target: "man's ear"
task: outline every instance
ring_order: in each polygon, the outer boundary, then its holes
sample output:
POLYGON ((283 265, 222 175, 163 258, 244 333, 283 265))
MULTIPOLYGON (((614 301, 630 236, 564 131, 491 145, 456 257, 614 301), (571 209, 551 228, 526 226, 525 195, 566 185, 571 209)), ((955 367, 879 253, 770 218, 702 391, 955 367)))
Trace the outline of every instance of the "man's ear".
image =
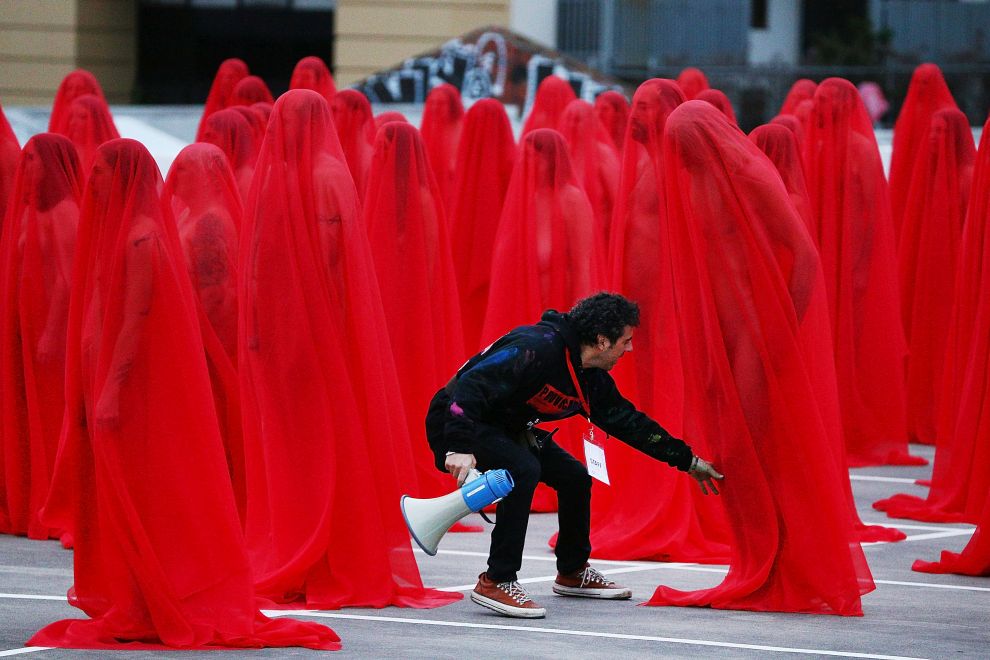
POLYGON ((599 350, 606 350, 609 346, 610 342, 606 336, 602 334, 598 334, 597 339, 596 345, 599 350))

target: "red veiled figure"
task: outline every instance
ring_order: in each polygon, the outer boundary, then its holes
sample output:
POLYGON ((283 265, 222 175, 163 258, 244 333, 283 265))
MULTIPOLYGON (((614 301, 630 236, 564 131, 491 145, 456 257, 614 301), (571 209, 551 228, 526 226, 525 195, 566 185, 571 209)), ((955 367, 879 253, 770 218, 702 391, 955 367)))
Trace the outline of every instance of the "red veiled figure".
POLYGON ((596 116, 609 135, 618 151, 621 155, 623 150, 625 133, 628 122, 630 110, 629 103, 621 93, 613 90, 607 90, 596 97, 594 107, 596 116))
POLYGON ((71 102, 80 96, 87 94, 94 95, 106 103, 102 88, 93 74, 83 69, 78 69, 65 76, 60 84, 55 97, 49 122, 49 131, 54 133, 65 134, 66 127, 69 119, 71 102))
POLYGON ((459 92, 455 86, 444 83, 433 88, 427 96, 420 126, 422 140, 441 195, 445 210, 449 211, 452 205, 457 150, 463 127, 464 110, 459 92))
MULTIPOLYGON (((663 225, 666 212, 663 187, 664 173, 661 142, 668 115, 685 101, 682 90, 672 79, 651 79, 641 84, 634 95, 622 162, 620 190, 614 215, 609 258, 610 287, 636 301, 640 307, 639 340, 634 350, 613 373, 625 396, 677 436, 682 433, 683 393, 676 314, 673 303, 667 242, 663 225)), ((725 563, 729 560, 728 531, 720 500, 702 496, 694 480, 661 464, 620 442, 607 442, 605 448, 611 486, 594 491, 592 502, 591 540, 594 556, 601 558, 725 563)), ((705 447, 695 446, 695 452, 705 453, 705 447)))
POLYGON ((371 163, 374 142, 377 130, 369 101, 362 93, 352 89, 345 89, 336 94, 331 104, 336 131, 360 199, 364 200, 371 163))
POLYGON ((30 139, 21 154, 0 241, 0 379, 0 502, 0 531, 37 539, 58 538, 60 531, 40 523, 39 514, 47 496, 58 445, 64 402, 66 330, 73 256, 82 190, 82 176, 76 151, 66 137, 45 132, 30 139))
POLYGON ((922 560, 916 560, 912 566, 912 570, 919 572, 940 574, 949 573, 976 576, 990 576, 990 505, 984 504, 983 514, 977 523, 977 527, 971 539, 960 553, 943 550, 938 561, 930 562, 922 560))
POLYGON ((247 512, 245 536, 259 594, 281 604, 301 601, 309 608, 408 606, 434 607, 460 599, 461 595, 424 589, 398 504, 400 493, 399 470, 413 470, 414 461, 368 239, 360 217, 359 202, 336 136, 327 102, 312 90, 289 90, 276 101, 244 217, 239 257, 239 355, 247 478, 247 512))
POLYGON ((326 64, 319 56, 308 56, 299 60, 294 68, 289 85, 289 89, 310 89, 317 92, 330 103, 336 93, 334 80, 326 64))
POLYGON ((396 111, 388 111, 381 113, 374 118, 374 124, 376 133, 381 127, 390 122, 399 122, 408 123, 408 119, 400 112, 396 111))
POLYGON ((918 66, 913 73, 906 96, 895 123, 889 176, 891 207, 895 232, 898 237, 907 206, 913 171, 919 152, 929 133, 929 124, 936 111, 945 108, 958 108, 938 66, 929 62, 918 66))
POLYGON ((216 145, 225 153, 238 186, 242 202, 246 202, 260 147, 256 139, 256 133, 245 115, 234 108, 228 108, 212 114, 205 124, 199 141, 216 145))
POLYGON ((780 114, 771 119, 770 123, 782 125, 793 133, 796 139, 800 154, 803 150, 804 134, 804 128, 800 120, 794 114, 780 114))
POLYGON ((0 218, 6 210, 8 198, 13 187, 16 168, 21 149, 18 141, 0 105, 0 218))
POLYGON ((672 277, 685 387, 685 438, 705 438, 715 462, 728 476, 722 494, 733 535, 729 572, 720 586, 688 593, 660 586, 648 604, 862 616, 860 595, 875 588, 861 548, 851 535, 851 522, 839 485, 841 478, 816 401, 815 374, 806 360, 805 340, 818 333, 819 346, 827 341, 825 292, 815 248, 772 164, 723 114, 705 102, 688 102, 675 109, 668 120, 663 145, 672 277), (816 524, 808 527, 807 516, 813 511, 816 524))
POLYGON ((694 67, 687 67, 681 71, 676 80, 677 83, 683 92, 687 100, 692 100, 702 91, 710 87, 708 79, 702 70, 694 67))
POLYGON ((811 117, 814 106, 813 100, 809 99, 799 102, 794 111, 794 115, 800 122, 805 136, 809 134, 811 117))
MULTIPOLYGON (((603 245, 589 201, 571 164, 566 143, 557 130, 537 129, 525 135, 520 145, 515 166, 506 196, 494 244, 488 305, 482 332, 482 345, 487 345, 510 329, 539 317, 545 309, 568 309, 573 302, 601 289, 605 285, 603 245)), ((557 442, 581 458, 580 429, 587 427, 577 418, 570 423, 561 422, 557 442)), ((556 511, 556 494, 542 483, 537 489, 532 506, 533 511, 556 511)))
POLYGON ((896 254, 885 178, 873 128, 856 88, 847 79, 829 78, 818 86, 804 148, 804 165, 815 225, 812 234, 821 256, 829 302, 841 409, 849 465, 924 464, 925 459, 908 455, 905 413, 904 362, 906 347, 900 318, 896 254))
POLYGON ((778 114, 794 114, 799 104, 804 101, 813 99, 818 84, 809 79, 803 78, 794 82, 788 92, 778 114))
POLYGON ((503 105, 495 99, 480 99, 466 112, 462 135, 458 148, 452 207, 448 219, 451 235, 451 249, 460 302, 466 349, 470 352, 482 349, 481 332, 487 306, 493 246, 505 196, 512 173, 516 147, 511 126, 503 105))
POLYGON ((415 457, 414 469, 400 475, 406 489, 420 497, 437 497, 456 489, 456 481, 435 469, 433 455, 428 446, 419 412, 427 409, 433 394, 466 359, 460 316, 460 308, 443 205, 419 132, 410 124, 394 122, 382 127, 377 137, 363 216, 369 238, 399 380, 400 389, 415 457))
POLYGON ((241 197, 226 157, 220 148, 208 143, 195 143, 184 148, 175 158, 165 183, 163 202, 168 205, 175 219, 185 264, 199 307, 199 319, 216 410, 239 514, 243 521, 245 506, 245 482, 238 379, 236 370, 237 350, 237 299, 236 295, 238 236, 242 213, 241 197))
POLYGON ((75 144, 84 174, 88 172, 92 165, 97 148, 105 142, 120 137, 106 103, 95 95, 85 94, 72 101, 69 110, 69 116, 65 126, 64 134, 75 144))
POLYGON ((920 144, 901 227, 898 249, 902 317, 908 342, 907 381, 907 423, 909 440, 935 445, 937 396, 941 384, 947 337, 946 319, 950 318, 957 261, 975 159, 975 147, 968 118, 956 108, 944 108, 933 115, 926 140, 920 144))
MULTIPOLYGON (((805 347, 806 363, 832 451, 840 468, 839 472, 857 539, 862 542, 903 540, 907 536, 898 530, 879 526, 866 526, 859 518, 850 484, 836 380, 833 345, 829 329, 827 304, 822 296, 822 307, 815 309, 815 314, 806 314, 801 326, 804 331, 801 337, 806 337, 809 331, 815 334, 802 341, 805 347)), ((803 222, 809 241, 815 226, 811 211, 800 154, 794 134, 782 125, 768 124, 757 127, 750 133, 750 139, 771 161, 780 175, 791 202, 803 222)))
MULTIPOLYGON (((990 121, 985 126, 977 156, 955 273, 952 298, 953 306, 949 321, 940 389, 938 393, 937 440, 931 487, 926 498, 905 494, 897 494, 873 505, 891 516, 938 522, 979 523, 990 488, 990 415, 990 392, 987 388, 987 366, 990 361, 990 316, 986 292, 990 282, 990 139, 990 121)), ((948 234, 951 228, 943 227, 941 232, 948 234)), ((943 287, 943 295, 950 296, 943 287)))
POLYGON ((250 106, 234 106, 230 109, 241 114, 249 123, 258 152, 260 150, 260 146, 263 141, 267 126, 267 120, 262 113, 255 110, 253 104, 250 106))
POLYGON ((83 196, 70 304, 66 353, 66 411, 50 494, 41 517, 45 525, 65 529, 73 536, 75 584, 69 593, 70 603, 84 611, 91 619, 57 621, 37 633, 27 644, 82 648, 245 647, 301 645, 316 648, 340 648, 331 630, 311 623, 266 619, 255 607, 251 578, 219 435, 193 297, 170 210, 160 203, 161 178, 150 154, 139 142, 119 138, 100 147, 83 196))
POLYGON ((550 75, 541 81, 537 89, 532 107, 523 127, 522 134, 523 136, 536 129, 547 128, 556 130, 564 110, 568 104, 577 97, 572 86, 565 80, 555 75, 550 75))
POLYGON ((237 82, 232 89, 230 97, 228 101, 227 107, 242 105, 249 106, 257 102, 264 102, 273 103, 274 99, 267 85, 260 77, 252 75, 248 75, 237 82))
POLYGON ((732 124, 738 125, 732 104, 723 91, 713 88, 701 90, 694 98, 705 101, 712 104, 722 112, 732 124))
POLYGON ((229 106, 234 86, 242 79, 249 75, 248 65, 238 58, 228 58, 221 63, 211 85, 197 132, 196 141, 202 141, 202 133, 205 127, 206 120, 214 113, 229 106))
POLYGON ((251 105, 250 108, 262 118, 265 128, 267 126, 273 107, 273 103, 260 101, 251 105))
POLYGON ((606 255, 613 209, 618 191, 620 168, 620 159, 611 139, 595 115, 593 105, 577 98, 567 106, 561 119, 559 130, 569 146, 572 165, 590 201, 603 243, 603 255, 606 255))

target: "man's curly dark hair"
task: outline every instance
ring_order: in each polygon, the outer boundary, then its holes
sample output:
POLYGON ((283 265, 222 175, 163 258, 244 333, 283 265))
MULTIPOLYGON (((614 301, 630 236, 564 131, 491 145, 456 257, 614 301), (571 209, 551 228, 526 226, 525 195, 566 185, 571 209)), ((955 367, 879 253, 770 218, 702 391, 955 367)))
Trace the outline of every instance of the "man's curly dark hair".
POLYGON ((604 335, 612 344, 621 337, 626 326, 637 327, 640 321, 640 310, 636 303, 616 293, 600 292, 577 301, 567 315, 568 320, 578 335, 581 343, 587 345, 597 345, 598 335, 604 335))

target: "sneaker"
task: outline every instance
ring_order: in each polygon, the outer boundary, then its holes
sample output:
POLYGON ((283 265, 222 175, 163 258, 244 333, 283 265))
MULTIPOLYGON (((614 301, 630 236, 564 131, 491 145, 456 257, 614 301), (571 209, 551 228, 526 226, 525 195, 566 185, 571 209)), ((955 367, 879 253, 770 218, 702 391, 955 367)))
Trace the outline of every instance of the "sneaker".
POLYGON ((479 575, 479 580, 471 595, 471 600, 480 605, 505 616, 521 618, 544 618, 547 611, 533 602, 520 584, 516 581, 512 581, 497 583, 489 579, 486 572, 479 575))
POLYGON ((600 572, 586 564, 584 568, 569 574, 558 574, 552 589, 557 595, 583 597, 603 599, 630 599, 632 594, 630 589, 620 586, 608 579, 600 572))

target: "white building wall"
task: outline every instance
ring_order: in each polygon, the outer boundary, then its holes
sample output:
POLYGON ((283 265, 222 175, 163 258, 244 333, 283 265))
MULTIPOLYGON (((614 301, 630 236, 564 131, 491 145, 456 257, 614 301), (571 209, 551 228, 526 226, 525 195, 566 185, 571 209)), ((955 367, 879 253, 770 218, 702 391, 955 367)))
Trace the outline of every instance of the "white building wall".
POLYGON ((801 3, 794 0, 768 0, 767 15, 767 29, 750 29, 748 63, 753 64, 767 64, 772 63, 799 64, 801 23, 802 16, 801 3))
POLYGON ((509 29, 542 44, 551 48, 556 48, 557 40, 557 0, 511 0, 509 10, 510 19, 509 29))

